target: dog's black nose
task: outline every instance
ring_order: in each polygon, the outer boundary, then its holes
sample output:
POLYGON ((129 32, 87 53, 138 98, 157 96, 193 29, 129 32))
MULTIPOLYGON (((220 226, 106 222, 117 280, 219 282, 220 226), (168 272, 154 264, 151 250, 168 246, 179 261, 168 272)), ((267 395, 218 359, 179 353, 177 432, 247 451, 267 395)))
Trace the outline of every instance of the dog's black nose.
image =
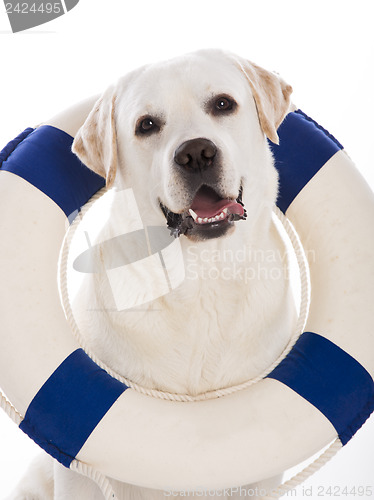
POLYGON ((217 148, 213 142, 204 138, 199 138, 195 139, 189 140, 181 144, 176 150, 174 156, 175 162, 180 166, 188 170, 201 170, 211 166, 217 153, 217 148))

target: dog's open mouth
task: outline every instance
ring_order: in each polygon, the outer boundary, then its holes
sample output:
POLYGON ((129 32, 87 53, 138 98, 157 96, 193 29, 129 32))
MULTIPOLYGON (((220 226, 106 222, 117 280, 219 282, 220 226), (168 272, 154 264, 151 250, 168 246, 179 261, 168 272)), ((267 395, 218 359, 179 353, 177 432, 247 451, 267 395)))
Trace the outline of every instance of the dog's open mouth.
POLYGON ((242 200, 242 187, 241 185, 237 199, 222 198, 213 188, 203 184, 196 193, 189 209, 182 213, 175 213, 171 211, 164 205, 160 201, 160 206, 165 216, 172 235, 176 237, 182 235, 192 236, 198 239, 216 238, 222 236, 237 220, 245 220, 246 214, 242 200))

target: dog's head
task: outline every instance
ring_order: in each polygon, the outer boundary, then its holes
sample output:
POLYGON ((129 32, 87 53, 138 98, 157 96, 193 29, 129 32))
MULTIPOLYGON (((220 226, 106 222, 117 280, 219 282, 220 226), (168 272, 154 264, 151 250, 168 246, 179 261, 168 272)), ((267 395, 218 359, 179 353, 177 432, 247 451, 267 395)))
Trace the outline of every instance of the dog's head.
POLYGON ((277 195, 277 175, 272 163, 266 137, 274 142, 278 142, 277 129, 289 108, 291 89, 280 77, 236 56, 216 50, 205 50, 166 62, 143 67, 127 75, 103 94, 76 135, 72 149, 88 167, 106 178, 107 184, 133 188, 144 221, 148 224, 167 224, 176 235, 184 234, 195 241, 220 237, 233 231, 236 224, 248 214, 246 225, 254 224, 264 205, 271 207, 277 195))

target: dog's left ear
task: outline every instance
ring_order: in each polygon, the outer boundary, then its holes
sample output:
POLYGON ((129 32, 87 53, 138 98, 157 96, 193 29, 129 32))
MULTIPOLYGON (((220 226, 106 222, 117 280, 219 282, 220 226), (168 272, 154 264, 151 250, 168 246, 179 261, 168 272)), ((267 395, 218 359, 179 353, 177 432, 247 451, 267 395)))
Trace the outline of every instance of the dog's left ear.
POLYGON ((292 87, 285 82, 280 76, 264 69, 249 61, 240 58, 236 58, 240 68, 249 82, 256 105, 260 124, 263 131, 268 138, 275 144, 279 144, 279 139, 277 131, 289 109, 290 103, 290 96, 292 92, 292 87))
POLYGON ((78 131, 76 135, 72 146, 72 150, 86 166, 106 179, 106 185, 109 187, 113 182, 116 174, 117 166, 117 142, 115 120, 115 96, 114 87, 110 87, 98 100, 82 126, 78 131))

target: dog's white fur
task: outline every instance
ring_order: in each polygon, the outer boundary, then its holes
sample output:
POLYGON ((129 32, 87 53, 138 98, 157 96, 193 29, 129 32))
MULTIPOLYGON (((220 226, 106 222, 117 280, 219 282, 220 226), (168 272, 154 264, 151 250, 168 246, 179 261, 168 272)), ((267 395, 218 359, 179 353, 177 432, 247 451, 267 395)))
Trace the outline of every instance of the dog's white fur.
MULTIPOLYGON (((287 276, 287 261, 283 243, 272 221, 272 208, 277 195, 277 175, 266 138, 277 141, 276 130, 289 109, 291 88, 280 78, 243 59, 220 51, 206 50, 169 61, 140 68, 121 79, 102 95, 75 138, 73 150, 88 167, 107 178, 107 183, 121 189, 132 187, 144 225, 165 225, 165 218, 159 206, 159 200, 177 214, 188 209, 191 198, 188 188, 173 161, 174 151, 186 140, 203 137, 215 142, 221 154, 220 192, 227 197, 236 198, 242 182, 244 204, 248 213, 247 221, 237 221, 226 236, 197 242, 185 236, 180 237, 187 277, 180 286, 168 294, 129 312, 116 312, 106 274, 89 274, 75 307, 78 321, 90 346, 105 363, 129 379, 146 387, 194 395, 240 383, 259 374, 281 353, 293 330, 295 314, 287 276), (236 112, 218 117, 207 110, 206 103, 215 96, 230 94, 238 104, 236 112), (161 117, 163 126, 159 132, 143 138, 134 134, 137 119, 147 115, 161 117), (239 254, 247 258, 235 258, 239 254)), ((32 479, 26 479, 11 499, 42 498, 96 500, 102 497, 96 485, 55 463, 53 487, 51 482, 49 496, 43 496, 42 486, 31 485, 32 479)), ((153 500, 165 498, 164 493, 113 482, 120 499, 144 499, 153 500)), ((114 212, 105 230, 107 235, 125 214, 114 212)), ((275 478, 261 485, 268 489, 277 483, 275 478)))

